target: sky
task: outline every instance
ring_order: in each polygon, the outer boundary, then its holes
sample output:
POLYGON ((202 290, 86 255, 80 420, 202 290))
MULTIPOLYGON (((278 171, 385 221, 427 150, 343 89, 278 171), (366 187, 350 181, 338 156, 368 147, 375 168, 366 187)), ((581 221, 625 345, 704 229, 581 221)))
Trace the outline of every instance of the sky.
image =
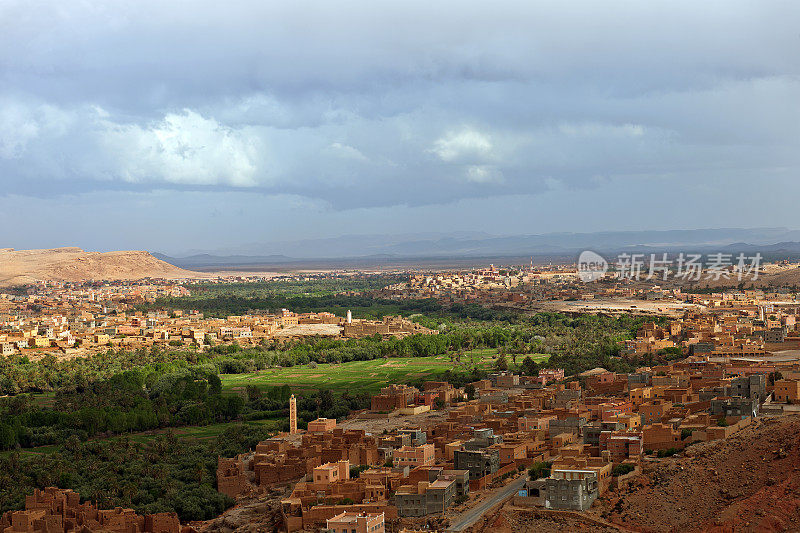
POLYGON ((782 226, 800 229, 796 214, 800 185, 800 7, 797 1, 537 1, 509 2, 445 1, 184 1, 0 0, 0 237, 0 247, 31 248, 78 246, 91 250, 142 249, 172 253, 190 249, 219 249, 250 243, 364 234, 467 231, 501 235, 576 231, 782 226))

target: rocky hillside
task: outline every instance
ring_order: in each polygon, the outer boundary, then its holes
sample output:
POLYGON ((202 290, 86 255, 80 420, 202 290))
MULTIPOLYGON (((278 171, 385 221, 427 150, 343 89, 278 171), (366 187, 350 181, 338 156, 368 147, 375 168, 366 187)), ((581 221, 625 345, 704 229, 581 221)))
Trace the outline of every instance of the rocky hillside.
POLYGON ((733 532, 800 531, 800 416, 763 419, 727 440, 693 445, 687 449, 684 457, 664 460, 646 467, 642 476, 625 490, 603 498, 593 512, 599 511, 601 517, 630 529, 647 532, 692 531, 733 532))
POLYGON ((170 279, 203 277, 203 275, 176 267, 154 257, 146 251, 86 252, 79 248, 59 248, 55 249, 27 250, 0 249, 0 286, 19 285, 34 282, 38 280, 55 281, 112 280, 134 280, 148 277, 170 279))

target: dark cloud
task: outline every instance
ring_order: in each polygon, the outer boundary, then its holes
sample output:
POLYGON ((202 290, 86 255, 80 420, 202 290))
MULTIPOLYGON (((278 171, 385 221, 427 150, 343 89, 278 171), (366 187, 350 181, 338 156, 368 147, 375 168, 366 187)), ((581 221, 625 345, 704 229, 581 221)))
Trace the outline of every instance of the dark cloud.
POLYGON ((591 191, 614 184, 621 194, 657 195, 665 177, 677 184, 734 181, 746 188, 760 177, 796 172, 800 161, 800 65, 798 59, 800 4, 792 2, 576 2, 562 3, 510 2, 490 5, 484 2, 199 2, 73 3, 12 0, 0 4, 0 174, 5 194, 46 199, 78 194, 151 194, 166 190, 199 193, 205 202, 215 193, 252 195, 255 200, 290 195, 336 211, 454 205, 458 202, 541 195, 554 191, 591 191))

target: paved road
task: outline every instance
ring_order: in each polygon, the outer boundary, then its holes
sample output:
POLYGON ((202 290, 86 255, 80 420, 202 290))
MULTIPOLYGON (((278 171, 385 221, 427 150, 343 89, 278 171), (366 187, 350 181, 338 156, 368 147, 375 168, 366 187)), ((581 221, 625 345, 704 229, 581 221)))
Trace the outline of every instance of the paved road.
POLYGON ((452 532, 459 532, 474 524, 478 520, 491 508, 515 494, 522 488, 527 478, 527 475, 523 475, 498 491, 491 497, 483 501, 473 508, 463 513, 458 518, 451 520, 451 526, 445 531, 452 532))

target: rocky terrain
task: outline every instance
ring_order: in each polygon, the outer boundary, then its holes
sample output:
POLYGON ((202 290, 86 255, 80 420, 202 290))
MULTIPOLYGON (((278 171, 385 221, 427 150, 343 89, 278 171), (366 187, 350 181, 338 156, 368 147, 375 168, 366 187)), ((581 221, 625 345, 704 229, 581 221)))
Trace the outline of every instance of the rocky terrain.
POLYGON ((605 525, 602 520, 594 520, 590 517, 582 517, 576 514, 545 510, 514 507, 510 502, 491 513, 486 515, 468 530, 468 533, 558 533, 566 531, 576 532, 608 533, 626 531, 611 524, 605 525))
POLYGON ((716 441, 689 446, 683 457, 668 459, 646 465, 641 476, 621 492, 612 492, 591 510, 601 517, 630 529, 647 532, 688 531, 744 532, 783 531, 800 531, 800 416, 764 418, 725 441, 716 441))
POLYGON ((79 248, 70 247, 53 249, 27 250, 0 249, 0 286, 9 286, 30 283, 40 280, 49 281, 65 281, 74 282, 86 280, 135 280, 149 277, 169 279, 192 278, 204 277, 205 275, 182 269, 155 258, 146 251, 86 252, 79 248))
POLYGON ((495 533, 563 531, 611 531, 652 533, 659 532, 709 532, 718 533, 800 531, 800 416, 765 417, 727 440, 696 444, 687 448, 683 455, 644 463, 642 474, 622 490, 612 491, 598 500, 587 514, 515 507, 510 501, 498 509, 487 514, 470 529, 471 533, 495 533))

